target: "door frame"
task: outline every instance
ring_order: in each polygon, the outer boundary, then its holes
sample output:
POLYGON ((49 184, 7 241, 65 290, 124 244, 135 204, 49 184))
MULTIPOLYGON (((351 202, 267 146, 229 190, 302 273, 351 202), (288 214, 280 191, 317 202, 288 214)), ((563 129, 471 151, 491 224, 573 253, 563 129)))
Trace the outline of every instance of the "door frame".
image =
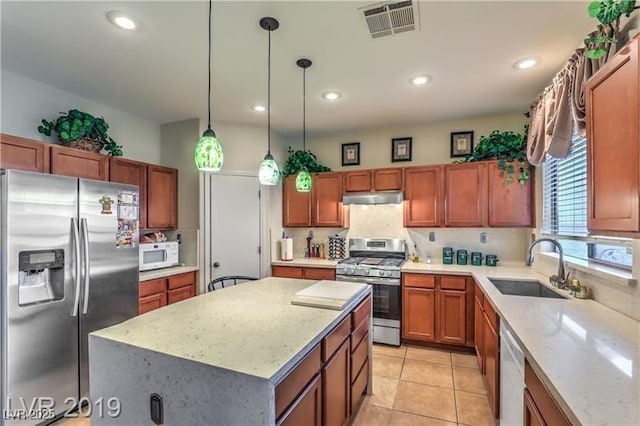
POLYGON ((265 260, 270 259, 270 256, 265 256, 270 253, 270 248, 266 239, 269 230, 264 228, 267 226, 266 214, 268 204, 267 199, 269 191, 264 191, 258 182, 258 174, 254 172, 228 170, 212 173, 199 172, 200 186, 200 226, 202 238, 200 240, 200 272, 198 282, 198 294, 206 293, 206 285, 212 280, 213 274, 213 266, 209 260, 212 252, 212 244, 213 238, 210 237, 213 231, 210 226, 208 219, 211 213, 212 199, 210 194, 211 184, 211 179, 215 176, 250 177, 255 178, 259 188, 259 242, 260 246, 259 261, 259 278, 262 278, 269 269, 265 264, 265 260))

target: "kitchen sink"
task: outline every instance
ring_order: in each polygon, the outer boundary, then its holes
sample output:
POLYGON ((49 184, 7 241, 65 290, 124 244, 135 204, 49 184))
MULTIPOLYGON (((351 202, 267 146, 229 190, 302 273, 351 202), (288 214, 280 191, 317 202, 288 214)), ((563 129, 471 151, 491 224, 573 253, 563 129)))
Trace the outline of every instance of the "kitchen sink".
POLYGON ((538 281, 526 280, 505 279, 489 278, 489 280, 502 294, 509 295, 536 297, 550 298, 567 299, 567 297, 552 290, 538 281))

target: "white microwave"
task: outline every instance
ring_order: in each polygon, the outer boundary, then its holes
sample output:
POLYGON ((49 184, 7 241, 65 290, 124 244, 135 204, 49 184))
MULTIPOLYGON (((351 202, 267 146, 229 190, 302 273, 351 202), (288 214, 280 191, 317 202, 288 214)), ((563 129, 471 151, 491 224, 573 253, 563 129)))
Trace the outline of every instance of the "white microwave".
POLYGON ((179 242, 158 242, 156 243, 141 243, 139 246, 139 270, 144 271, 174 266, 179 263, 179 257, 178 252, 179 242))

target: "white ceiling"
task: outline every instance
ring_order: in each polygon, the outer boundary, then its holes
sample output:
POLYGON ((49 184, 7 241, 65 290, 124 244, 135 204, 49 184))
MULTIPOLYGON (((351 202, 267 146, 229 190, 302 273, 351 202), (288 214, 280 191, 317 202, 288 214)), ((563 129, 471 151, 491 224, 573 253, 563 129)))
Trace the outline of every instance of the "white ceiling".
MULTIPOLYGON (((314 63, 307 71, 307 128, 310 133, 394 124, 430 122, 502 112, 525 111, 536 94, 547 84, 596 22, 587 16, 587 1, 510 1, 421 1, 419 5, 421 30, 373 40, 369 35, 357 8, 375 2, 329 1, 230 1, 213 3, 213 121, 266 124, 266 114, 251 111, 251 104, 266 103, 267 32, 257 25, 262 16, 272 16, 280 20, 280 28, 272 34, 272 126, 283 133, 300 131, 302 118, 302 72, 294 63, 301 57, 309 57, 314 63), (511 67, 516 60, 532 54, 541 58, 540 66, 520 72, 511 67), (409 77, 422 73, 432 75, 432 82, 420 88, 409 85, 409 77), (329 103, 320 98, 321 92, 333 88, 345 94, 339 102, 329 103)), ((1 67, 159 123, 206 116, 207 1, 120 2, 17 2, 1 1, 1 67), (104 17, 110 9, 128 13, 141 23, 139 31, 127 32, 114 27, 104 17)))

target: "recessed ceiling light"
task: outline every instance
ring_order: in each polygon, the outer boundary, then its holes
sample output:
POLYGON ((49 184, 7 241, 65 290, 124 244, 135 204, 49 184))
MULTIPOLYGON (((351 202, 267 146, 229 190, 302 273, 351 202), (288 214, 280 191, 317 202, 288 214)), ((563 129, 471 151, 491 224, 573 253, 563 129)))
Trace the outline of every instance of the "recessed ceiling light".
POLYGON ((521 70, 530 68, 538 64, 538 58, 529 57, 528 58, 524 58, 517 61, 513 65, 515 69, 519 69, 521 70))
POLYGON ((335 101, 341 98, 341 93, 334 91, 327 91, 322 94, 322 98, 328 101, 335 101))
POLYGON ((411 84, 418 86, 423 85, 429 82, 430 80, 430 76, 426 75, 419 75, 421 76, 417 76, 410 79, 411 84))
POLYGON ((258 105, 253 105, 251 106, 252 110, 256 111, 257 112, 264 112, 266 111, 266 107, 262 105, 260 105, 256 104, 258 105))
POLYGON ((133 30, 136 28, 136 24, 133 19, 121 12, 115 11, 109 11, 107 15, 108 20, 113 24, 121 28, 128 30, 133 30))

